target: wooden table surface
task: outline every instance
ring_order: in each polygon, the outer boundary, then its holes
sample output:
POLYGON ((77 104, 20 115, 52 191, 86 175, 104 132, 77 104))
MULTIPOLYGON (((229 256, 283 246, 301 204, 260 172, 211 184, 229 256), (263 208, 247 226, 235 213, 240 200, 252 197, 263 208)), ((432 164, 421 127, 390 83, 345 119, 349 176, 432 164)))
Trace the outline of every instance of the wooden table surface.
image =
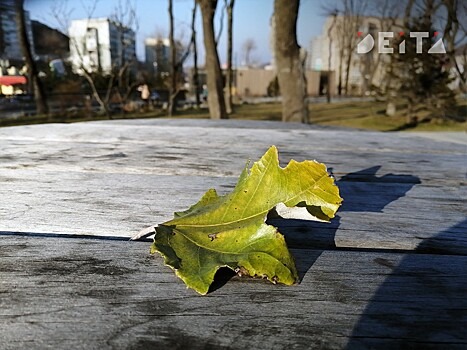
POLYGON ((466 202, 467 138, 465 134, 380 133, 330 129, 304 125, 263 122, 160 119, 59 124, 0 128, 0 342, 0 349, 198 349, 299 349, 322 348, 326 349, 467 348, 467 218, 466 202), (290 220, 273 222, 285 236, 299 269, 301 282, 295 286, 272 285, 266 281, 220 275, 215 290, 206 296, 200 296, 183 284, 158 256, 149 256, 149 241, 128 241, 129 237, 143 228, 170 219, 174 211, 187 209, 211 186, 223 193, 231 190, 247 160, 257 160, 272 143, 278 147, 282 166, 290 160, 315 159, 326 164, 336 179, 345 202, 331 224, 290 220))

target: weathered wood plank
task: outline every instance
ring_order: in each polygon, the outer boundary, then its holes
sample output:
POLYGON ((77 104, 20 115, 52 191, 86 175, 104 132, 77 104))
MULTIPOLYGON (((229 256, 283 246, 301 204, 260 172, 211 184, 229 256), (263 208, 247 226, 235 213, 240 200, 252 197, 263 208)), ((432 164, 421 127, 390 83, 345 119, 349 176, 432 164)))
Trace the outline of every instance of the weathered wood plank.
POLYGON ((161 258, 148 256, 148 243, 65 238, 1 237, 0 242, 0 339, 3 349, 47 348, 102 349, 145 349, 154 347, 179 348, 247 348, 270 349, 297 348, 360 348, 435 347, 463 348, 467 347, 467 273, 467 257, 423 254, 393 254, 373 252, 326 251, 302 249, 293 251, 302 279, 300 285, 288 287, 255 280, 235 278, 204 298, 187 289, 162 262, 161 258))
POLYGON ((135 120, 59 125, 42 125, 0 129, 0 195, 3 200, 0 206, 0 232, 87 234, 129 237, 143 227, 168 220, 176 210, 183 210, 196 201, 211 186, 223 193, 232 189, 246 159, 259 157, 272 142, 280 146, 281 159, 284 164, 291 158, 299 160, 317 158, 326 162, 335 176, 345 201, 338 218, 329 225, 289 222, 286 233, 292 246, 317 247, 354 247, 392 249, 416 249, 423 240, 445 232, 444 238, 438 240, 437 248, 448 247, 451 253, 465 253, 465 226, 459 225, 467 214, 465 206, 467 191, 465 184, 466 146, 422 139, 405 135, 321 129, 277 123, 254 123, 195 120, 135 120))
MULTIPOLYGON (((211 127, 201 127, 203 121, 183 121, 185 127, 165 126, 169 121, 154 121, 154 125, 144 120, 129 122, 86 123, 69 125, 43 125, 0 129, 0 144, 2 148, 2 168, 20 169, 25 167, 44 170, 128 173, 170 175, 236 176, 243 167, 247 159, 257 159, 273 143, 279 147, 282 160, 286 163, 290 158, 305 159, 316 159, 332 166, 336 174, 342 175, 381 165, 378 174, 384 175, 394 172, 415 176, 421 179, 444 179, 448 173, 453 179, 464 180, 465 175, 459 167, 459 159, 467 160, 466 146, 392 134, 366 132, 301 129, 247 129, 211 127)), ((215 126, 219 124, 211 122, 206 125, 215 126)))
MULTIPOLYGON (((193 176, 160 176, 136 175, 66 173, 59 177, 56 173, 42 172, 38 175, 25 171, 18 171, 11 174, 12 181, 3 182, 0 188, 0 195, 3 200, 0 206, 0 232, 12 231, 17 232, 79 234, 129 237, 144 227, 163 222, 172 217, 174 211, 185 209, 198 200, 208 188, 215 187, 222 193, 231 189, 237 179, 193 176)), ((286 234, 292 246, 319 247, 354 247, 397 249, 415 249, 423 239, 436 236, 441 231, 448 232, 451 227, 463 221, 467 214, 463 195, 465 187, 430 186, 393 183, 372 183, 342 181, 338 183, 345 201, 337 217, 329 224, 310 222, 289 221, 281 223, 281 232, 286 234)), ((466 253, 465 224, 438 241, 440 246, 447 243, 453 251, 466 253)))
POLYGON ((413 135, 358 132, 280 123, 196 120, 132 120, 60 125, 44 125, 0 129, 0 316, 0 349, 45 348, 106 348, 144 349, 156 347, 175 348, 247 348, 272 349, 295 348, 467 348, 467 229, 466 188, 467 140, 456 133, 455 143, 434 141, 413 135), (206 297, 200 297, 186 287, 158 257, 148 257, 149 243, 123 241, 142 227, 167 220, 175 210, 182 210, 197 200, 206 189, 214 186, 222 193, 231 189, 246 160, 258 158, 272 144, 279 146, 282 165, 290 160, 317 159, 326 163, 336 178, 345 201, 336 219, 330 224, 292 220, 271 222, 279 226, 296 258, 302 282, 296 287, 273 286, 269 283, 235 278, 206 297), (64 234, 105 235, 119 239, 65 238, 64 234))

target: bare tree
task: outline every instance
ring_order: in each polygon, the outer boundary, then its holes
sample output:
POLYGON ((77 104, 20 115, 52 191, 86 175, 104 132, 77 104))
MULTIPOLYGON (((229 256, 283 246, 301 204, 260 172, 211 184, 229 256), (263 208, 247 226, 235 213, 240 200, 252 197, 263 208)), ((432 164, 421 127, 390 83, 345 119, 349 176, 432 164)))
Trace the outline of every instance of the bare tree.
MULTIPOLYGON (((111 17, 117 27, 118 40, 119 44, 118 49, 118 59, 112 68, 112 74, 117 81, 118 87, 118 94, 121 100, 122 106, 126 103, 131 93, 141 82, 136 79, 131 79, 131 69, 137 64, 136 56, 128 57, 126 53, 131 42, 127 36, 131 33, 131 27, 137 33, 139 26, 136 14, 136 6, 132 4, 127 0, 124 5, 120 0, 117 4, 114 13, 111 17)), ((106 99, 109 100, 112 87, 110 87, 107 91, 106 99)))
POLYGON ((444 29, 443 38, 446 42, 446 52, 460 82, 460 88, 463 92, 467 91, 466 87, 467 77, 467 71, 465 67, 465 62, 467 62, 467 46, 465 42, 465 39, 467 35, 467 23, 458 19, 467 17, 467 3, 457 0, 442 0, 442 4, 447 14, 444 29), (459 62, 456 56, 461 56, 462 54, 464 65, 459 62), (463 44, 463 51, 460 53, 460 48, 463 44))
POLYGON ((274 5, 273 23, 274 37, 274 47, 280 90, 282 94, 282 120, 286 122, 308 122, 308 108, 306 100, 306 87, 304 63, 300 56, 300 47, 297 42, 296 28, 299 6, 299 0, 275 0, 274 5))
POLYGON ((326 5, 323 6, 324 14, 327 18, 326 25, 332 17, 331 23, 328 27, 327 35, 329 42, 329 48, 328 64, 329 70, 331 66, 334 43, 336 43, 338 60, 337 75, 338 82, 337 85, 337 91, 339 96, 342 95, 343 85, 343 75, 345 56, 345 47, 346 43, 345 38, 345 33, 344 22, 341 13, 342 13, 341 2, 343 0, 338 0, 335 7, 326 5))
POLYGON ((355 57, 354 54, 358 41, 357 33, 362 24, 362 19, 367 7, 368 0, 338 0, 336 7, 328 9, 325 7, 327 15, 336 15, 333 25, 333 29, 332 40, 337 41, 338 51, 338 94, 341 95, 342 93, 349 94, 350 90, 349 88, 350 72, 353 61, 355 57))
MULTIPOLYGON (((127 60, 124 56, 124 53, 129 44, 127 35, 132 27, 138 27, 136 15, 135 5, 131 4, 130 0, 126 0, 125 6, 119 1, 112 16, 114 25, 116 25, 119 38, 119 43, 118 60, 114 62, 109 72, 102 72, 101 67, 97 66, 97 71, 92 67, 86 65, 82 50, 84 43, 74 38, 70 38, 70 45, 78 56, 79 72, 86 80, 91 90, 92 95, 99 105, 102 112, 110 117, 110 112, 109 105, 115 85, 121 87, 125 86, 124 96, 120 95, 122 103, 127 100, 131 92, 137 84, 136 82, 129 84, 128 71, 131 65, 136 64, 136 57, 127 60), (103 92, 98 85, 102 80, 106 81, 106 87, 103 92)), ((71 12, 67 8, 66 2, 57 1, 52 8, 52 14, 65 31, 69 26, 71 12)), ((94 0, 86 6, 83 2, 83 8, 87 15, 88 27, 99 0, 94 0)))
POLYGON ((333 19, 327 33, 329 42, 328 51, 329 49, 328 62, 328 84, 326 92, 327 100, 328 103, 331 103, 331 74, 332 52, 332 42, 333 44, 332 36, 332 32, 335 25, 338 12, 339 11, 335 10, 331 13, 331 15, 333 19))
MULTIPOLYGON (((403 30, 403 22, 399 17, 404 11, 404 0, 399 1, 395 3, 391 0, 375 0, 369 3, 368 10, 373 16, 366 21, 368 31, 374 38, 377 37, 377 31, 386 32, 399 32, 403 30)), ((360 71, 363 78, 362 92, 376 92, 384 94, 391 79, 387 75, 384 66, 388 64, 389 60, 388 55, 379 55, 377 50, 373 50, 363 55, 355 55, 357 61, 360 65, 360 71)))
MULTIPOLYGON (((386 115, 393 115, 396 113, 398 96, 395 92, 399 84, 397 63, 393 56, 395 55, 391 55, 386 74, 385 85, 382 92, 386 95, 386 115)), ((407 0, 404 7, 403 11, 404 15, 402 19, 402 28, 404 31, 409 30, 412 10, 415 4, 415 0, 407 0)))
POLYGON ((350 68, 351 70, 352 60, 354 56, 354 52, 358 42, 356 33, 357 33, 362 23, 362 17, 366 8, 367 4, 366 0, 342 0, 344 9, 343 8, 344 21, 343 26, 344 30, 345 62, 346 71, 345 82, 345 92, 347 96, 350 91, 349 86, 350 68))
POLYGON ((339 50, 338 53, 339 57, 338 78, 338 95, 340 96, 342 95, 343 87, 343 71, 345 55, 345 36, 341 35, 342 32, 343 34, 345 30, 343 27, 342 21, 339 21, 336 26, 337 30, 337 38, 339 50))
POLYGON ((214 16, 218 0, 197 0, 201 10, 202 16, 206 62, 205 66, 207 75, 208 102, 211 119, 223 119, 227 118, 223 88, 223 78, 216 46, 216 42, 214 30, 214 16))
POLYGON ((28 77, 32 84, 37 113, 42 114, 48 114, 48 107, 46 97, 42 83, 38 75, 38 71, 31 52, 31 45, 29 41, 24 11, 24 0, 15 0, 15 8, 16 20, 18 28, 18 33, 20 45, 25 59, 28 72, 28 77))
MULTIPOLYGON (((92 91, 92 95, 99 105, 101 109, 106 115, 111 115, 108 106, 108 102, 105 97, 101 96, 96 85, 95 75, 84 65, 84 59, 81 50, 85 43, 79 42, 74 38, 70 38, 70 44, 73 48, 79 57, 80 65, 80 71, 88 83, 92 91)), ((65 32, 68 30, 71 13, 73 11, 67 9, 67 3, 64 1, 58 1, 52 5, 52 14, 65 32)), ((85 7, 83 3, 83 7, 87 15, 87 20, 90 21, 97 5, 98 0, 95 0, 85 7)), ((113 78, 109 83, 109 85, 113 82, 113 78)))
MULTIPOLYGON (((196 75, 195 79, 196 83, 194 84, 198 85, 197 60, 196 35, 195 25, 197 4, 195 3, 192 13, 191 36, 189 43, 183 51, 182 44, 176 43, 175 36, 173 5, 173 0, 169 0, 168 13, 169 11, 169 28, 170 62, 170 75, 169 94, 168 115, 171 116, 176 112, 176 99, 181 90, 182 86, 181 81, 182 81, 181 76, 183 65, 190 54, 192 49, 195 53, 196 75)), ((195 86, 197 97, 197 106, 199 106, 199 97, 198 86, 195 86)))
POLYGON ((227 61, 226 84, 226 110, 229 115, 233 112, 232 94, 233 78, 232 60, 233 46, 233 11, 235 0, 226 0, 227 20, 227 61))
POLYGON ((247 38, 243 43, 242 48, 244 55, 244 63, 246 66, 250 66, 251 62, 251 55, 254 50, 256 50, 257 46, 255 40, 252 38, 247 38))
POLYGON ((197 3, 195 0, 192 12, 192 20, 191 24, 192 36, 193 63, 193 81, 195 94, 195 98, 196 108, 200 108, 200 89, 199 78, 198 61, 197 38, 196 25, 197 3))
POLYGON ((173 4, 173 0, 168 0, 169 25, 169 34, 170 56, 170 78, 171 80, 169 92, 168 111, 168 115, 169 117, 173 115, 175 111, 176 105, 175 97, 176 97, 175 91, 177 90, 177 81, 178 77, 177 66, 177 49, 175 44, 174 33, 174 25, 173 4))

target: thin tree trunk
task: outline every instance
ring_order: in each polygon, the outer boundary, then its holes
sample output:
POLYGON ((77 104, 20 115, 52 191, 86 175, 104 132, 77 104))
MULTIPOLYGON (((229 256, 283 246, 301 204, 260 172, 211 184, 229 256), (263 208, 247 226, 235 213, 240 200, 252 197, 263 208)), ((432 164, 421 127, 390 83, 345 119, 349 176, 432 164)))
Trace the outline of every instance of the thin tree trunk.
MULTIPOLYGON (((393 92, 391 88, 393 78, 391 73, 389 73, 386 82, 388 87, 386 90, 387 99, 386 102, 386 114, 388 114, 388 111, 392 111, 393 114, 395 114, 397 107, 395 99, 392 93, 393 92)), ((415 2, 415 0, 408 0, 408 1, 405 7, 403 23, 404 27, 404 31, 408 31, 410 27, 411 12, 415 2)), ((395 64, 392 58, 389 64, 389 68, 390 72, 398 68, 393 66, 395 64)), ((407 122, 410 123, 411 116, 412 112, 409 102, 407 122)), ((396 57, 393 55, 391 55, 391 58, 396 57)))
POLYGON ((355 49, 356 45, 356 37, 354 33, 358 31, 360 26, 361 19, 358 9, 354 9, 353 2, 350 2, 350 8, 349 12, 351 13, 349 21, 349 28, 347 31, 351 34, 347 34, 347 39, 346 54, 347 52, 346 61, 346 66, 345 89, 345 94, 349 95, 350 91, 349 86, 350 72, 352 64, 355 49))
POLYGON ((170 82, 168 108, 168 117, 172 116, 176 110, 176 100, 175 102, 177 87, 177 65, 176 50, 174 36, 174 28, 173 5, 173 0, 169 0, 168 10, 169 14, 169 31, 170 53, 170 82))
POLYGON ((338 95, 341 96, 342 94, 342 73, 343 67, 344 53, 343 48, 341 48, 339 53, 339 57, 338 80, 338 95))
MULTIPOLYGON (((353 52, 350 47, 349 47, 347 55, 346 70, 345 85, 344 87, 345 91, 345 95, 348 96, 349 94, 349 78, 353 52)), ((350 37, 349 40, 351 40, 350 37)))
POLYGON ((107 115, 105 116, 110 116, 110 112, 108 106, 105 102, 101 97, 96 87, 94 80, 90 74, 87 70, 83 69, 83 74, 85 78, 88 82, 91 88, 93 97, 95 98, 99 105, 102 113, 103 112, 107 115))
MULTIPOLYGON (((465 91, 466 79, 466 70, 462 68, 459 63, 463 60, 456 60, 456 45, 455 41, 460 27, 458 16, 458 9, 460 8, 458 0, 443 0, 444 5, 447 13, 447 18, 446 23, 443 34, 443 39, 446 43, 447 55, 449 56, 451 64, 453 65, 456 71, 458 77, 460 81, 461 90, 465 91)), ((464 61, 465 63, 465 56, 464 61)))
POLYGON ((232 60, 233 44, 233 9, 235 0, 230 0, 230 1, 227 7, 228 25, 228 32, 227 55, 227 63, 226 86, 226 110, 228 114, 234 113, 233 112, 232 94, 233 78, 232 60))
POLYGON ((227 117, 223 88, 223 79, 218 54, 217 52, 213 21, 216 7, 217 7, 217 0, 198 0, 201 9, 203 26, 204 42, 206 56, 206 60, 205 64, 207 76, 208 100, 210 115, 211 119, 226 119, 227 117))
POLYGON ((329 46, 328 65, 328 79, 327 94, 327 103, 331 103, 331 88, 330 90, 331 84, 331 72, 332 52, 332 31, 334 27, 336 19, 337 14, 333 14, 333 21, 329 29, 328 30, 329 46))
POLYGON ((196 21, 197 3, 195 0, 192 15, 192 20, 191 25, 192 35, 193 57, 193 62, 194 66, 193 70, 193 81, 194 85, 195 95, 196 108, 199 109, 201 101, 200 100, 200 95, 199 86, 200 88, 199 79, 198 61, 197 46, 197 35, 195 23, 196 21))
POLYGON ((39 78, 37 68, 31 53, 31 45, 27 33, 27 29, 24 11, 24 0, 15 0, 16 20, 18 27, 18 33, 20 44, 24 58, 25 58, 29 79, 32 84, 33 91, 36 107, 37 114, 48 114, 48 107, 46 97, 42 83, 39 78))
POLYGON ((216 44, 217 46, 219 42, 223 31, 224 21, 225 12, 227 12, 226 9, 228 5, 227 2, 227 0, 224 0, 224 5, 221 11, 220 17, 219 20, 219 29, 217 34, 215 38, 216 42, 216 44))
POLYGON ((415 0, 409 0, 407 4, 406 5, 404 15, 404 25, 406 30, 408 30, 410 26, 410 22, 412 10, 415 2, 415 0))
POLYGON ((274 7, 274 42, 275 56, 277 64, 278 79, 282 98, 282 120, 286 122, 308 122, 308 110, 306 100, 306 89, 305 74, 302 60, 300 58, 300 48, 297 42, 296 31, 296 27, 299 5, 299 0, 275 0, 274 7))

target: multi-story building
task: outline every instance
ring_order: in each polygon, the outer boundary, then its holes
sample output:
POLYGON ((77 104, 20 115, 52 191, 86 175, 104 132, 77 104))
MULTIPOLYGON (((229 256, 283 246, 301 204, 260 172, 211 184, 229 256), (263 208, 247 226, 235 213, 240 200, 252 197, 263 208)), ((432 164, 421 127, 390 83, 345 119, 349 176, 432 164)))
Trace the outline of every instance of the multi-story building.
MULTIPOLYGON (((168 73, 170 72, 170 40, 166 38, 146 38, 144 44, 145 42, 145 63, 147 68, 151 72, 156 75, 168 73)), ((176 40, 176 57, 179 62, 182 57, 184 49, 182 43, 176 40)))
POLYGON ((155 74, 168 73, 169 71, 170 44, 169 39, 168 39, 146 38, 144 43, 145 45, 145 62, 148 68, 151 72, 155 74))
POLYGON ((69 28, 70 48, 70 59, 74 72, 81 73, 84 69, 89 72, 101 72, 105 74, 109 74, 113 68, 122 66, 127 62, 136 59, 135 38, 135 32, 130 28, 124 26, 108 18, 92 18, 92 19, 72 20, 69 28))
POLYGON ((42 62, 50 62, 51 60, 68 58, 69 54, 69 37, 57 30, 50 27, 45 24, 38 21, 32 20, 31 22, 34 41, 34 48, 37 55, 42 62))
MULTIPOLYGON (((14 0, 2 0, 0 3, 0 67, 6 68, 12 64, 16 64, 23 60, 23 56, 19 42, 18 27, 16 21, 16 16, 14 4, 14 0)), ((29 12, 25 11, 25 17, 28 36, 33 57, 35 57, 33 36, 32 33, 30 17, 29 16, 29 12)))
POLYGON ((388 61, 388 57, 384 55, 378 55, 377 49, 367 54, 357 54, 357 45, 360 40, 368 34, 376 38, 379 31, 396 32, 400 31, 400 20, 387 18, 375 17, 361 17, 331 16, 326 19, 321 35, 313 38, 311 43, 310 58, 311 69, 322 71, 334 71, 335 86, 339 88, 339 80, 341 84, 342 93, 345 93, 343 86, 348 74, 348 94, 367 94, 372 86, 378 86, 383 79, 385 71, 384 67, 388 61), (358 32, 361 32, 361 38, 358 37, 358 32))

